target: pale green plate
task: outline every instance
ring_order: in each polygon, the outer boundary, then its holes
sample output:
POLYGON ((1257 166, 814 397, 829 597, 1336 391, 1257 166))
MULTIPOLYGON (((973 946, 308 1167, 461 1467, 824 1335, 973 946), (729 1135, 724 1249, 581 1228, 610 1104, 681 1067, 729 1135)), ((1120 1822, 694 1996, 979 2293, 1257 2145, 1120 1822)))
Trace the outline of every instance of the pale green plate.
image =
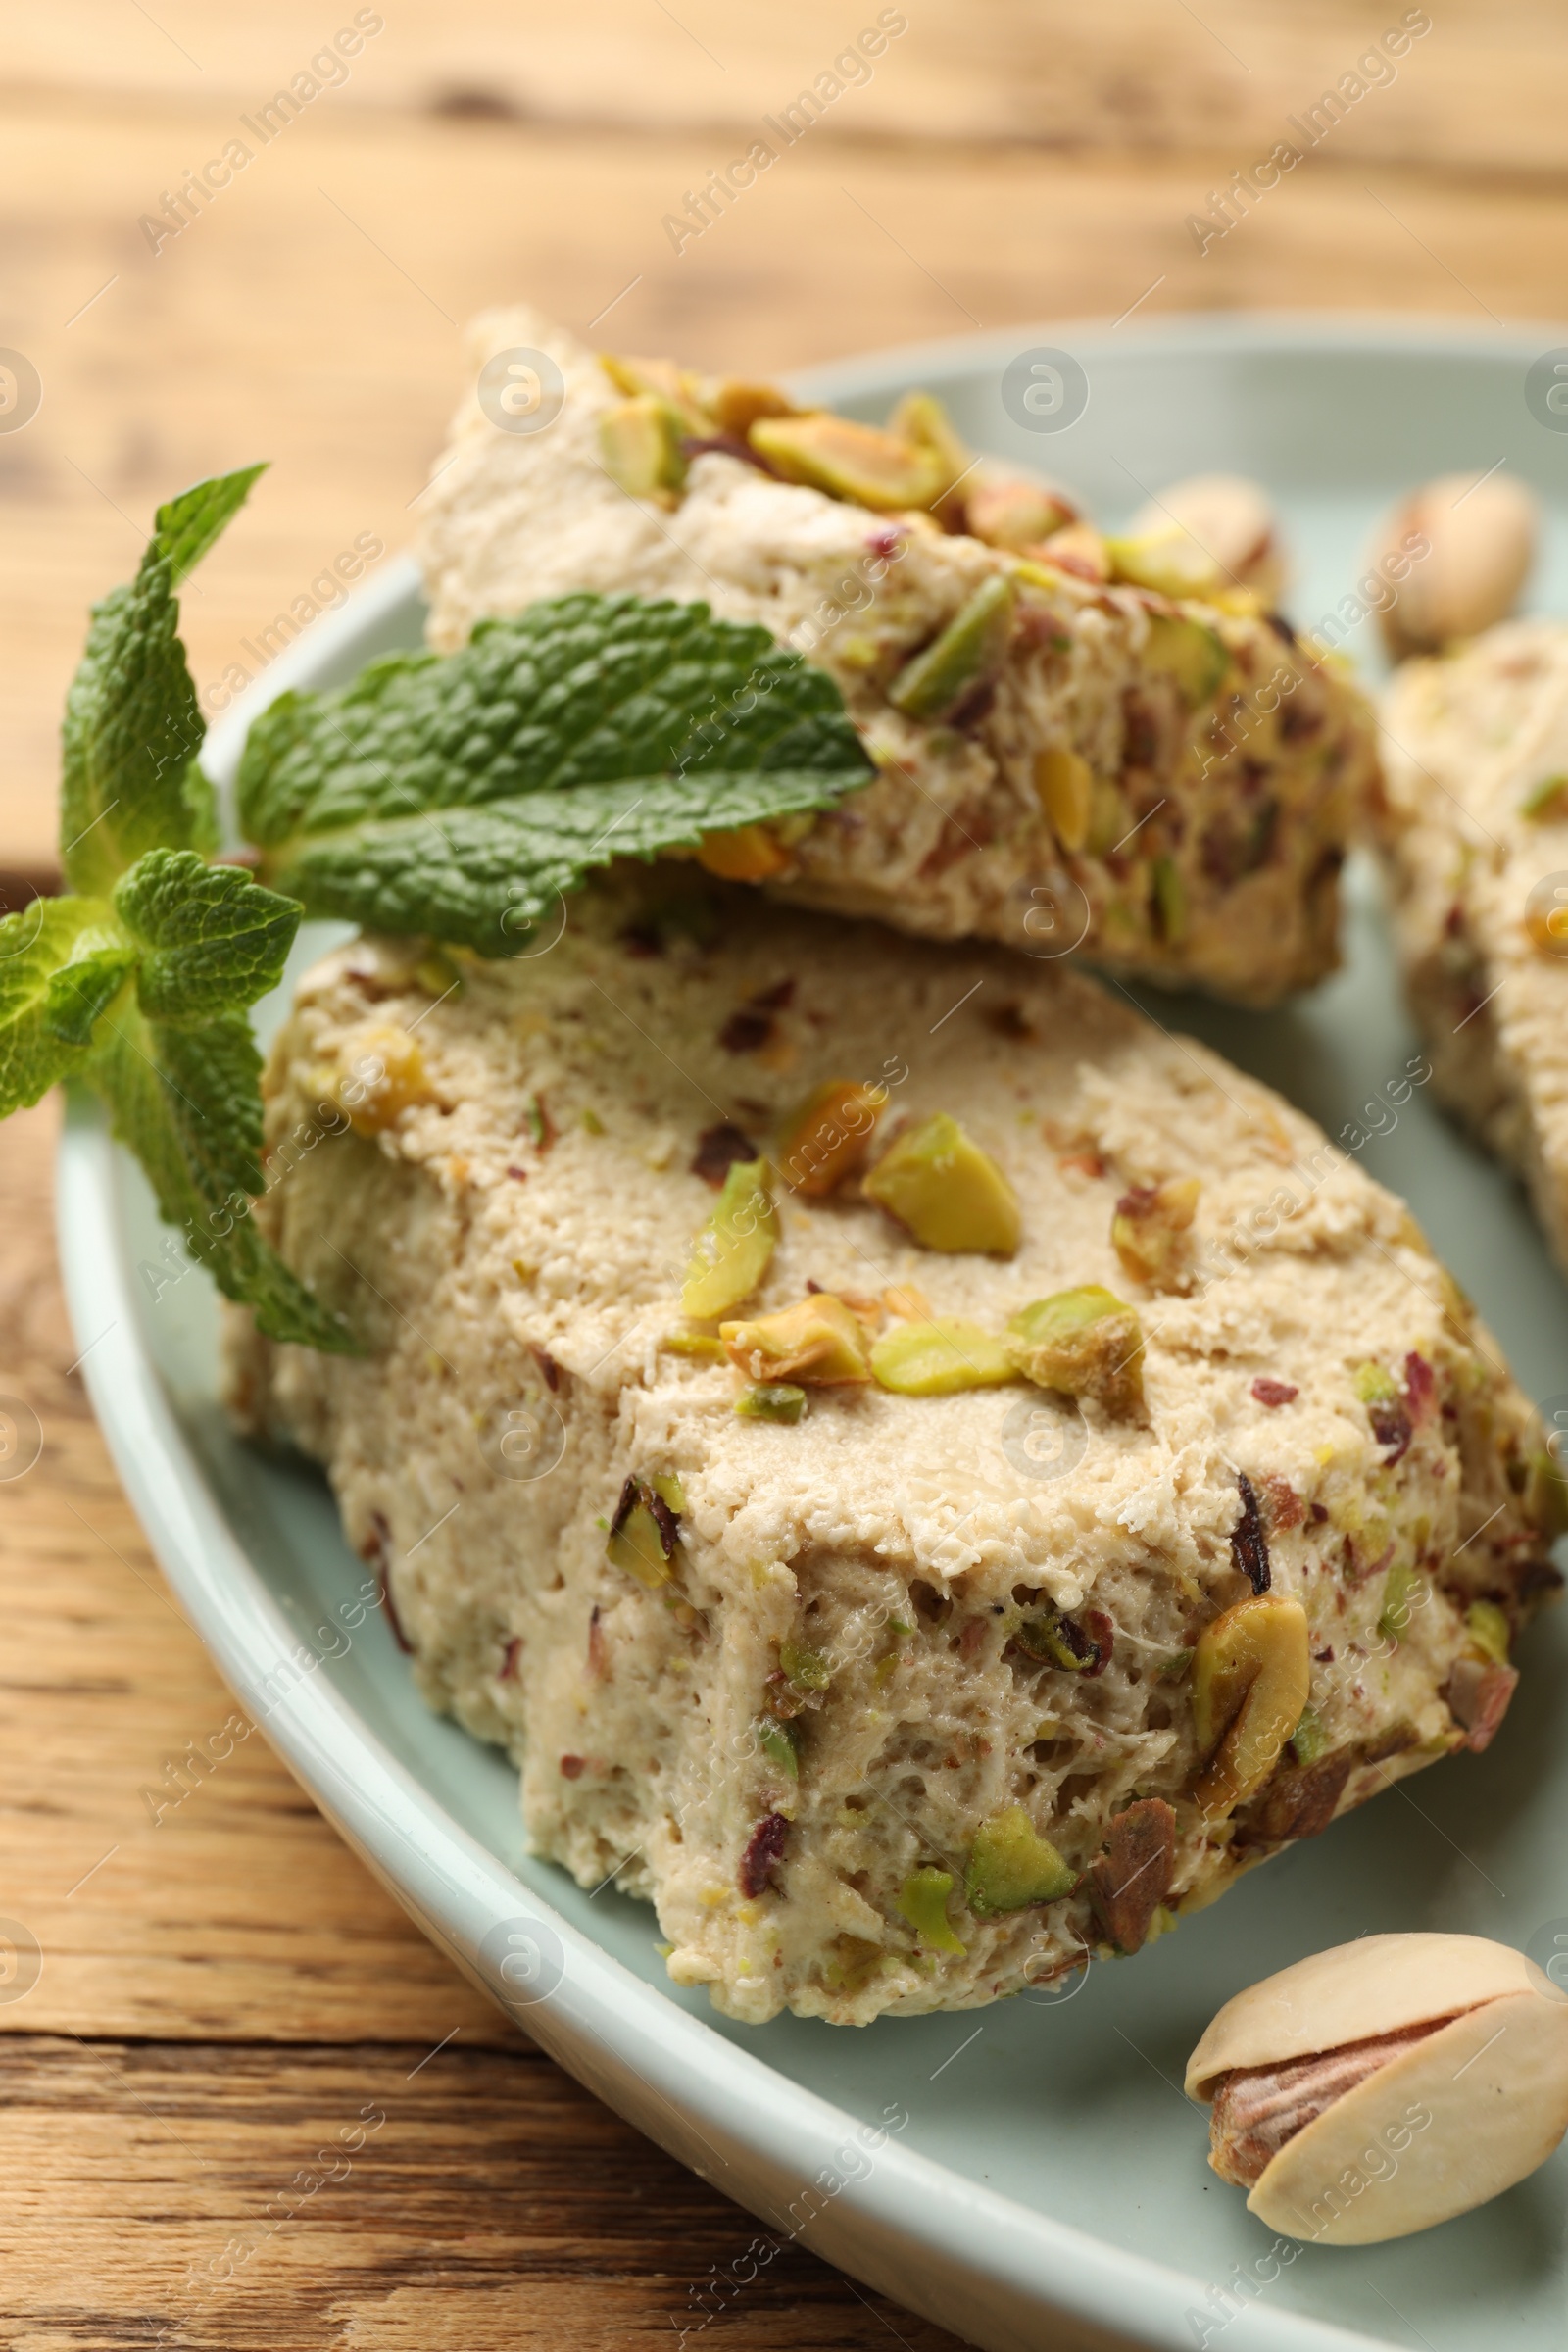
MULTIPOLYGON (((362 1566, 343 1544, 324 1485, 233 1440, 215 1401, 215 1307, 200 1274, 154 1293, 162 1238, 138 1173, 77 1109, 61 1156, 61 1233, 74 1317, 100 1419, 154 1546, 220 1665, 302 1780, 422 1925, 585 2082, 742 2203, 859 2277, 988 2347, 1226 2344, 1226 2352, 1368 2343, 1558 2352, 1568 2301, 1564 2154, 1494 2205, 1423 2237, 1360 2251, 1308 2248, 1283 2269, 1239 2195, 1206 2172, 1204 2123, 1178 2090, 1185 2055, 1221 2000, 1298 1955, 1376 1930, 1430 1928, 1482 1932, 1544 1952, 1568 1925, 1568 1755, 1559 1755, 1565 1628, 1550 1618, 1528 1640, 1523 1687, 1502 1737, 1484 1758, 1446 1763, 1276 1861, 1136 1960, 1093 1967, 1069 1996, 850 2032, 793 2020, 743 2030, 664 1983, 652 1912, 525 1858, 513 1774, 497 1756, 424 1711, 380 1615, 357 1621, 362 1566)), ((1568 443, 1526 409, 1524 373, 1551 337, 1292 320, 1029 330, 818 370, 809 388, 874 417, 911 381, 941 392, 970 438, 1054 471, 1110 523, 1178 473, 1222 468, 1257 474, 1276 495, 1299 564, 1290 609, 1309 625, 1345 593, 1379 510, 1425 474, 1502 460, 1542 491, 1549 522, 1536 604, 1568 611, 1568 443), (1088 411, 1051 436, 1009 422, 998 390, 1005 365, 1036 347, 1066 348, 1088 371, 1088 411)), ((1568 1300, 1512 1185, 1446 1126, 1423 1092, 1396 1112, 1384 1092, 1413 1052, 1369 875, 1352 872, 1347 970, 1293 1009, 1258 1017, 1155 996, 1152 1016, 1197 1032, 1340 1133, 1350 1122, 1383 1129, 1362 1163, 1405 1195, 1541 1400, 1568 1394, 1568 1300)), ((417 589, 405 565, 289 650, 213 740, 210 765, 226 775, 245 725, 280 686, 344 680, 373 652, 418 641, 417 589)), ((766 2259, 738 2219, 732 2264, 669 2284, 672 2326, 690 2333, 741 2301, 766 2259)))

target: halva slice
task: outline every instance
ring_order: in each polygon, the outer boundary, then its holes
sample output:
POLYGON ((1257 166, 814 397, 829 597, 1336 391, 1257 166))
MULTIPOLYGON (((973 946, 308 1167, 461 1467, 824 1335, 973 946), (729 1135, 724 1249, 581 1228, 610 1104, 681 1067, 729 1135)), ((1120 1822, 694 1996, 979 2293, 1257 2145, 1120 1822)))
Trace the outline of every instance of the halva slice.
POLYGON ((1385 702, 1386 801, 1380 831, 1408 993, 1431 1057, 1434 1088, 1523 1179, 1558 1262, 1568 1268, 1568 624, 1534 618, 1503 623, 1447 657, 1410 662, 1396 674, 1385 702))
POLYGON ((351 1544, 375 1567, 426 1698, 517 1759, 532 1844, 591 1886, 610 1880, 656 1902, 672 1975, 745 2021, 789 2009, 837 2021, 980 2004, 1069 1972, 1087 1952, 1135 1951, 1251 1864, 1436 1758, 1494 1737, 1517 1679, 1509 1643, 1545 1588, 1557 1487, 1532 1410, 1402 1206, 1272 1093, 1136 1014, 1085 977, 980 946, 942 950, 664 865, 612 874, 576 901, 555 945, 509 962, 361 937, 305 978, 267 1073, 270 1190, 257 1211, 291 1266, 361 1334, 355 1360, 259 1342, 236 1316, 232 1395, 250 1425, 291 1438, 327 1466, 351 1544))
POLYGON ((1262 1004, 1318 979, 1335 964, 1339 867, 1376 767, 1371 713, 1333 661, 1271 612, 1250 552, 1225 556, 1208 518, 1203 542, 1173 526, 1108 541, 1082 521, 1063 493, 962 448, 937 401, 911 393, 883 428, 797 406, 775 388, 691 374, 669 362, 596 356, 531 311, 487 314, 469 338, 474 379, 421 511, 432 645, 445 652, 464 644, 478 621, 570 590, 705 600, 721 617, 759 623, 833 674, 878 771, 868 788, 816 821, 711 837, 700 855, 713 871, 937 938, 988 937, 1043 958, 1080 948, 1105 965, 1262 1004), (533 389, 534 407, 498 415, 492 379, 509 367, 533 389))

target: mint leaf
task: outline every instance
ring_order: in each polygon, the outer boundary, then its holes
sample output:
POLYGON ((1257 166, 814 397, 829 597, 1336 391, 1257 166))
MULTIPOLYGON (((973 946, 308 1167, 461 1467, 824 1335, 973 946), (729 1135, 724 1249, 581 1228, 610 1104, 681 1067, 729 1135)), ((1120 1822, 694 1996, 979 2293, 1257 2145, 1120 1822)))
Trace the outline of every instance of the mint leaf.
POLYGON ((591 866, 696 843, 704 834, 831 806, 873 774, 833 681, 758 628, 714 619, 706 606, 582 594, 544 601, 513 618, 481 623, 468 647, 447 658, 418 654, 382 660, 338 694, 280 696, 251 728, 236 794, 242 830, 263 850, 266 877, 303 900, 310 913, 341 915, 377 928, 425 932, 498 956, 513 952, 561 892, 579 887, 591 866))
POLYGON ((137 1001, 148 1016, 186 1026, 245 1008, 277 984, 302 912, 298 903, 270 891, 234 866, 209 865, 193 852, 158 849, 146 853, 115 888, 115 909, 142 949, 137 1001))
POLYGON ((354 1337, 293 1275, 256 1228, 252 1199, 264 1190, 260 1058, 245 1016, 250 1004, 278 981, 302 909, 235 867, 208 863, 216 839, 212 793, 195 760, 205 730, 177 629, 176 586, 225 526, 263 468, 256 466, 198 485, 162 507, 136 577, 94 607, 86 650, 69 693, 64 729, 61 857, 80 896, 41 901, 0 922, 0 1115, 38 1099, 56 1079, 80 1075, 106 1100, 115 1133, 139 1157, 165 1217, 229 1297, 247 1302, 267 1335, 330 1350, 353 1350, 354 1337))
POLYGON ((52 975, 47 989, 45 1023, 55 1037, 70 1045, 89 1046, 98 1019, 113 1002, 138 964, 137 952, 131 943, 110 943, 75 956, 52 975))
POLYGON ((261 1331, 272 1338, 344 1353, 356 1348, 352 1334, 306 1290, 256 1229, 251 1196, 263 1191, 260 1056, 243 1014, 230 1012, 195 1028, 149 1020, 134 1006, 110 1014, 100 1029, 89 1074, 110 1107, 115 1134, 137 1155, 151 1183, 161 1211, 226 1295, 251 1306, 261 1331))
POLYGON ((73 898, 39 899, 0 921, 0 1118, 38 1101, 51 1085, 80 1069, 86 1057, 80 1004, 97 997, 100 1009, 123 982, 128 966, 122 964, 114 987, 101 995, 108 973, 104 959, 124 949, 108 906, 73 898))
POLYGON ((268 469, 266 462, 201 482, 157 509, 156 535, 159 551, 169 565, 172 585, 177 587, 211 547, 245 501, 256 480, 268 469))
POLYGON ((195 761, 206 731, 177 629, 176 582, 206 549, 243 500, 259 469, 253 468, 198 485, 162 509, 134 580, 115 589, 93 609, 86 650, 69 691, 63 730, 62 862, 74 890, 105 897, 119 875, 146 850, 159 846, 211 852, 218 840, 211 788, 195 761))

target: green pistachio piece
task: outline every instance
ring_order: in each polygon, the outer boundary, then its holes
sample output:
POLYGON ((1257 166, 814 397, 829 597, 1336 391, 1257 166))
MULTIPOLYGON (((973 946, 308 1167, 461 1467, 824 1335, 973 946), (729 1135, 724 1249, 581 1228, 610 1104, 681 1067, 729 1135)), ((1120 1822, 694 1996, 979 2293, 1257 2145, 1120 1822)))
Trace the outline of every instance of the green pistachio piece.
POLYGON ((805 1389, 786 1383, 757 1383, 745 1388, 735 1399, 734 1411, 740 1415, 791 1426, 799 1423, 807 1407, 807 1395, 805 1389))
POLYGON ((688 429, 677 410, 658 394, 643 392, 616 405, 602 415, 599 430, 601 458, 607 471, 617 486, 633 497, 666 500, 685 482, 687 463, 682 444, 688 429))
POLYGON ((1396 1642, 1402 1639, 1409 1626, 1411 1614, 1411 1594, 1420 1583, 1419 1573, 1411 1562, 1396 1560, 1389 1569, 1385 1584, 1383 1604, 1376 1629, 1385 1638, 1396 1642))
POLYGON ((1152 904, 1159 937, 1169 946, 1180 946, 1186 938, 1188 926, 1188 906, 1185 886, 1174 860, 1166 855, 1153 858, 1152 869, 1152 904))
POLYGON ((650 1482, 627 1478, 610 1531, 605 1554, 611 1565, 629 1574, 652 1592, 671 1580, 677 1543, 676 1512, 659 1488, 670 1485, 678 1494, 678 1482, 662 1479, 650 1482))
POLYGON ((920 389, 904 393, 889 419, 888 430, 893 436, 923 451, 929 452, 937 466, 940 486, 936 496, 940 498, 972 469, 973 459, 957 433, 941 399, 920 389))
POLYGON ((681 1356, 698 1360, 727 1361, 727 1350, 716 1335, 690 1331, 677 1331, 665 1335, 661 1344, 665 1351, 681 1356))
POLYGON ((1212 700, 1230 668, 1230 653, 1217 633, 1205 623, 1183 616, 1152 614, 1142 658, 1145 667, 1172 677, 1188 709, 1196 710, 1212 700))
POLYGON ((1397 1398, 1398 1391, 1393 1376, 1385 1366, 1374 1361, 1366 1361, 1357 1366, 1354 1375, 1354 1391, 1359 1401, 1367 1405, 1392 1403, 1397 1398))
POLYGON ((965 1896, 969 1909, 980 1917, 1019 1910, 1028 1906, 1054 1901, 1072 1893, 1078 1877, 1053 1844, 1038 1835, 1023 1805, 1013 1805, 988 1819, 978 1831, 967 1868, 965 1896))
POLYGON ((921 1397, 1008 1384, 1020 1377, 1003 1342, 973 1324, 955 1319, 905 1324, 883 1335, 871 1349, 871 1370, 879 1386, 898 1394, 921 1397))
POLYGON ((1510 1630, 1506 1614, 1496 1603, 1483 1599, 1470 1603, 1466 1617, 1466 1628, 1472 1642, 1495 1664, 1506 1665, 1509 1657, 1510 1630))
POLYGON ((865 1329, 852 1309, 831 1293, 816 1293, 790 1307, 760 1318, 722 1323, 719 1332, 734 1364, 758 1384, 775 1385, 794 1382, 816 1386, 865 1384, 870 1378, 865 1329))
POLYGON ((787 1639, 780 1642, 779 1653, 780 1667, 792 1687, 803 1692, 818 1692, 826 1690, 832 1679, 832 1663, 826 1655, 793 1640, 787 1639))
POLYGON ((1204 597, 1221 586, 1224 576, 1214 558, 1188 532, 1174 525, 1135 536, 1108 537, 1104 542, 1113 579, 1175 599, 1204 597))
POLYGON ((1302 1709, 1290 1742, 1298 1765, 1304 1767, 1312 1765, 1329 1749, 1329 1738, 1318 1711, 1309 1704, 1302 1709))
POLYGON ((895 1907, 916 1932, 921 1948, 962 1955, 966 1949, 948 1921, 946 1905, 954 1884, 951 1874, 928 1866, 913 1873, 904 1882, 895 1907))
POLYGON ((928 508, 947 486, 947 467, 937 452, 899 435, 823 412, 801 416, 762 417, 752 423, 748 437, 752 448, 784 479, 817 488, 834 497, 882 511, 928 508))
POLYGON ((681 1296, 681 1309, 690 1317, 705 1319, 721 1316, 755 1292, 766 1270, 778 1237, 778 1220, 768 1187, 766 1163, 732 1161, 713 1211, 697 1238, 681 1296))
POLYGON ((799 1780, 799 1732, 794 1724, 763 1718, 756 1725, 756 1734, 760 1747, 772 1763, 792 1781, 799 1780))
POLYGON ((950 1115, 938 1112, 897 1139, 864 1178, 863 1191, 928 1249, 949 1252, 987 1252, 1009 1255, 1016 1250, 1022 1233, 1017 1199, 998 1165, 950 1115))
POLYGON ((668 358, 648 358, 625 355, 600 354, 600 365, 617 389, 628 396, 650 395, 658 398, 677 415, 686 433, 699 436, 710 430, 710 423, 702 404, 700 380, 668 358))
POLYGON ((1014 1363, 1035 1384, 1072 1396, 1093 1397, 1110 1413, 1126 1415, 1142 1408, 1143 1339, 1138 1312, 1100 1285, 1089 1285, 1055 1294, 1024 1308, 1009 1321, 1007 1345, 1014 1363))
POLYGON ((1038 1610, 1020 1621, 1011 1639, 1031 1656, 1066 1672, 1084 1672, 1098 1668, 1102 1657, 1101 1643, 1068 1616, 1048 1601, 1038 1610))
POLYGON ((922 721, 947 718, 975 689, 999 676, 1005 659, 1013 621, 1014 594, 1010 578, 1003 572, 989 578, 967 601, 940 635, 901 670, 888 689, 888 700, 906 716, 922 721))

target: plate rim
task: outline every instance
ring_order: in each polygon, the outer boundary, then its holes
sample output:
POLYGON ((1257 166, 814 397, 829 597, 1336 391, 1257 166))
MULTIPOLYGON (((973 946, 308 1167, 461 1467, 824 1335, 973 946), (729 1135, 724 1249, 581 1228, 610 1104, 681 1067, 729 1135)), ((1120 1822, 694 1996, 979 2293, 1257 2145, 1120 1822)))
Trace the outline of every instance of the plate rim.
MULTIPOLYGON (((432 1940, 550 2055, 659 2144, 771 2227, 864 2125, 646 1984, 489 1854, 389 1750, 331 1681, 308 1668, 278 1696, 265 1687, 300 1641, 212 1490, 143 1339, 121 1219, 122 1153, 97 1103, 79 1095, 70 1102, 60 1147, 56 1220, 69 1312, 93 1408, 118 1472, 166 1577, 220 1671, 327 1819, 432 1940), (536 2004, 516 1999, 481 1949, 487 1932, 520 1922, 557 1939, 564 1970, 559 1988, 536 2004)), ((1190 2345, 1189 2312, 1205 2304, 1213 2284, 1030 2209, 889 2136, 862 2178, 847 2178, 796 2235, 822 2259, 995 2352, 1037 2352, 1042 2322, 1056 2324, 1060 2348, 1190 2345)), ((1555 330, 1544 322, 1482 324, 1420 313, 1395 321, 1347 312, 1163 313, 1136 326, 1116 349, 1152 355, 1183 346, 1217 356, 1260 348, 1501 356, 1555 330)), ((421 597, 419 566, 407 551, 284 650, 209 730, 202 764, 226 791, 248 727, 279 693, 302 685, 421 597)), ((819 398, 848 398, 897 385, 923 371, 982 367, 1037 330, 1033 324, 907 344, 795 370, 785 381, 819 398)), ((1386 2341, 1312 2316, 1252 2305, 1226 2324, 1237 2352, 1387 2352, 1386 2341)), ((1039 322, 1039 333, 1099 344, 1121 324, 1091 318, 1039 322)))

